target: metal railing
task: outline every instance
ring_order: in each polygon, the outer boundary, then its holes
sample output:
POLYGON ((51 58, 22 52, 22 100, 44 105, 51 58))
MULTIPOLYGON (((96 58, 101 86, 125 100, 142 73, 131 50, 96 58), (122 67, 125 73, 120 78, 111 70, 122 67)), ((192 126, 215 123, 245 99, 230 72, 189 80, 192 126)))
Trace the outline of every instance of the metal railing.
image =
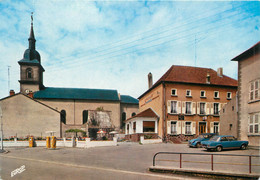
MULTIPOLYGON (((214 168, 214 156, 237 156, 248 157, 248 164, 242 164, 244 165, 248 165, 249 167, 249 173, 251 174, 252 172, 252 157, 260 157, 259 155, 244 155, 228 154, 215 154, 199 153, 188 153, 172 152, 159 152, 155 154, 153 158, 153 166, 155 166, 155 163, 156 159, 155 159, 158 154, 179 154, 179 167, 182 168, 182 156, 185 155, 197 155, 210 156, 211 169, 213 172, 214 168)), ((260 166, 260 165, 253 165, 254 166, 260 166)), ((192 162, 197 162, 195 161, 189 161, 192 162)), ((230 164, 232 163, 228 163, 226 164, 230 164)))

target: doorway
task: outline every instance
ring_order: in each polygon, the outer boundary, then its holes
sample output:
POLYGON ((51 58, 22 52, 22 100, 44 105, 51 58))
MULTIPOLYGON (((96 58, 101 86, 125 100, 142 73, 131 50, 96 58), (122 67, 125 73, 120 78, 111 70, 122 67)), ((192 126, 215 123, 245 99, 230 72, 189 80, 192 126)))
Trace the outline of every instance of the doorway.
POLYGON ((206 133, 206 122, 199 122, 199 134, 206 133))

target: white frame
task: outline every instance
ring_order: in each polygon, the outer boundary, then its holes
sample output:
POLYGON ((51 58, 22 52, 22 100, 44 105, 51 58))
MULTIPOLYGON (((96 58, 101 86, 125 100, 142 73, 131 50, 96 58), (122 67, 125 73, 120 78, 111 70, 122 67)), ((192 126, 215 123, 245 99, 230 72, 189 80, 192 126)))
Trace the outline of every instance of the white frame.
POLYGON ((189 97, 191 97, 192 96, 191 91, 192 90, 188 89, 186 91, 186 96, 189 97), (189 92, 189 96, 187 93, 187 92, 189 92))
POLYGON ((171 95, 173 96, 177 96, 177 89, 173 89, 175 88, 171 89, 171 95), (175 94, 172 94, 172 91, 175 90, 175 94))
POLYGON ((201 90, 200 93, 200 97, 201 97, 205 98, 206 96, 206 91, 205 90, 201 90), (202 92, 204 92, 204 96, 201 95, 202 92))
POLYGON ((228 99, 232 99, 232 92, 227 92, 227 100, 228 99), (228 94, 230 94, 230 98, 228 95, 228 94))
POLYGON ((219 91, 214 91, 214 98, 219 98, 219 91), (215 96, 215 93, 217 93, 217 96, 215 96))

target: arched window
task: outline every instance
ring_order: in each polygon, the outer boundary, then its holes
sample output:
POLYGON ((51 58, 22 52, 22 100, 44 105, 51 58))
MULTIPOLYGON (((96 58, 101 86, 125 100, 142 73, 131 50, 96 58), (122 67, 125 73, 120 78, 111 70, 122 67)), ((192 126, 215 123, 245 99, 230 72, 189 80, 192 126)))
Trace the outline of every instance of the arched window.
POLYGON ((65 125, 66 123, 66 111, 65 110, 61 110, 60 117, 61 123, 62 121, 65 125))
POLYGON ((87 123, 88 119, 88 111, 86 110, 84 110, 82 115, 83 119, 83 124, 87 123))
POLYGON ((126 119, 126 113, 124 111, 122 114, 121 125, 121 129, 124 128, 125 124, 125 122, 124 122, 126 119))
POLYGON ((33 72, 32 68, 27 68, 26 71, 26 77, 30 79, 33 78, 33 72))
POLYGON ((136 113, 134 111, 132 114, 132 117, 136 115, 136 113))

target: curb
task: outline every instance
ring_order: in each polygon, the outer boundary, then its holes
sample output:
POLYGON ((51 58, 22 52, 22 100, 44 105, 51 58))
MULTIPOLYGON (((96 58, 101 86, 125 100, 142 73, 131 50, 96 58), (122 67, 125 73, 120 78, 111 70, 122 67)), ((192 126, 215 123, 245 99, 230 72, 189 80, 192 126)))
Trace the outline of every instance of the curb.
POLYGON ((190 169, 186 169, 174 168, 158 166, 151 166, 150 168, 149 166, 149 171, 153 172, 162 173, 181 174, 183 174, 193 176, 200 176, 212 178, 221 178, 238 179, 236 178, 245 179, 259 179, 260 175, 260 174, 242 174, 225 172, 207 171, 190 169))

